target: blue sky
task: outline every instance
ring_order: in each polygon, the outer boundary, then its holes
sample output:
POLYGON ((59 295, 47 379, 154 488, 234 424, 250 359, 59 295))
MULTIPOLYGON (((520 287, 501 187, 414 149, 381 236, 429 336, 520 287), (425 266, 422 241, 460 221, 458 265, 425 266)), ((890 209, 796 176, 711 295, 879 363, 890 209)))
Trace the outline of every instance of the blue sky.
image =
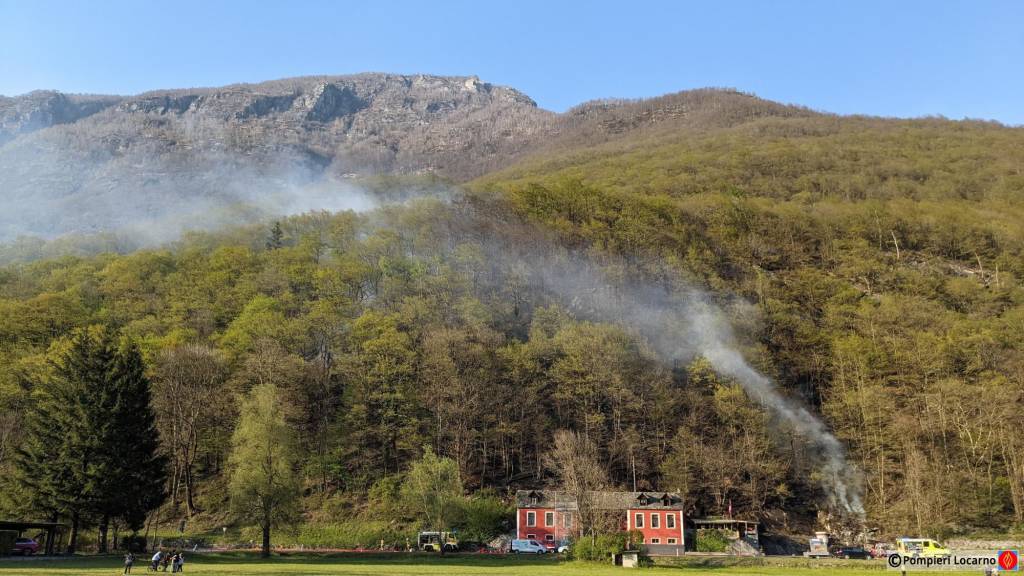
POLYGON ((221 85, 311 74, 339 74, 366 71, 476 75, 489 82, 517 87, 544 107, 559 111, 589 99, 604 97, 641 97, 703 86, 733 87, 768 98, 834 112, 902 116, 940 115, 990 119, 1024 125, 1024 1, 842 1, 572 2, 517 0, 509 2, 265 1, 94 1, 0 0, 0 94, 12 95, 43 87, 75 92, 130 94, 157 88, 221 85))

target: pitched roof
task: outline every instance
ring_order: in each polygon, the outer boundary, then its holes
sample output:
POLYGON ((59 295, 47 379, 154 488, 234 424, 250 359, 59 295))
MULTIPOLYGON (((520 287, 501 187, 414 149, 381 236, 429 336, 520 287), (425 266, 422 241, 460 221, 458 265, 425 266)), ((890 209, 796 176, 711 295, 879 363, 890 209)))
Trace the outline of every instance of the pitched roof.
POLYGON ((690 518, 689 521, 697 525, 718 525, 747 524, 759 524, 759 521, 751 520, 724 518, 690 518))
MULTIPOLYGON (((678 510, 683 509, 683 502, 679 493, 654 491, 644 492, 628 492, 596 491, 590 493, 594 500, 598 509, 611 510, 642 509, 655 509, 678 510)), ((572 510, 577 509, 577 503, 570 493, 564 491, 546 490, 519 490, 516 494, 516 508, 554 508, 572 510)))

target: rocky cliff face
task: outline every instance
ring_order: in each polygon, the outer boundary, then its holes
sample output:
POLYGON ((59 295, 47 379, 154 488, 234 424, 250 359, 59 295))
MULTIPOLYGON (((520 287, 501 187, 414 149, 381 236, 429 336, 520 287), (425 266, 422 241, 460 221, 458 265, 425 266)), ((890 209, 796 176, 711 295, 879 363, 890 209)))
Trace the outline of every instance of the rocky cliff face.
POLYGON ((53 91, 36 91, 16 98, 0 97, 0 145, 20 135, 57 125, 73 122, 91 115, 117 103, 121 97, 111 96, 94 96, 68 95, 53 91))
POLYGON ((516 90, 484 83, 473 77, 404 76, 381 74, 365 74, 350 76, 294 78, 251 85, 234 85, 220 88, 153 92, 127 98, 91 122, 101 132, 105 125, 120 124, 117 136, 120 143, 148 134, 197 149, 229 150, 247 155, 278 154, 283 149, 340 173, 364 173, 434 171, 459 177, 474 173, 473 165, 488 163, 488 157, 512 150, 548 125, 554 115, 538 108, 532 100, 516 90), (498 122, 504 130, 492 130, 498 122))
POLYGON ((652 127, 664 130, 741 121, 763 115, 804 112, 729 91, 694 91, 639 102, 603 101, 582 106, 560 115, 539 108, 529 97, 514 89, 485 83, 474 77, 447 77, 423 75, 363 74, 296 78, 212 88, 155 91, 129 97, 68 95, 55 92, 36 92, 13 98, 0 98, 0 241, 22 234, 56 235, 71 231, 92 232, 119 228, 176 213, 187 222, 189 210, 207 212, 283 188, 325 178, 339 180, 361 174, 433 172, 455 180, 466 180, 504 166, 525 155, 554 148, 589 145, 652 127))
POLYGON ((406 76, 382 74, 310 77, 214 88, 159 91, 128 97, 80 97, 42 91, 0 101, 0 241, 22 234, 54 235, 70 231, 91 232, 123 227, 191 208, 207 212, 264 193, 326 177, 340 179, 356 174, 433 172, 457 178, 471 177, 521 149, 536 134, 546 130, 555 114, 539 109, 531 99, 516 90, 484 83, 473 77, 406 76))

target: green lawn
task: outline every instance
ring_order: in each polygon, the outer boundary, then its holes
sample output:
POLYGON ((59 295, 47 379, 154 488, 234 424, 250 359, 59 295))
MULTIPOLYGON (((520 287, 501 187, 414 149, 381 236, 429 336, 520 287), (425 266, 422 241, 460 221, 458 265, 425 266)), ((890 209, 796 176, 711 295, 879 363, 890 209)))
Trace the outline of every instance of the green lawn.
MULTIPOLYGON (((298 554, 278 556, 263 561, 251 553, 218 553, 214 554, 188 554, 184 573, 195 575, 337 575, 341 576, 386 575, 412 576, 432 574, 450 576, 477 575, 597 576, 623 573, 624 569, 600 564, 566 562, 553 557, 479 556, 440 557, 415 554, 340 554, 330 555, 298 554)), ((795 575, 850 576, 885 572, 885 566, 879 562, 855 561, 829 561, 821 563, 799 559, 733 560, 711 562, 688 559, 682 567, 656 566, 653 571, 664 574, 711 574, 718 576, 795 575)), ((84 557, 73 559, 42 560, 0 559, 0 576, 28 576, 121 574, 121 559, 114 557, 84 557)), ((133 573, 146 576, 146 562, 137 562, 133 573)))

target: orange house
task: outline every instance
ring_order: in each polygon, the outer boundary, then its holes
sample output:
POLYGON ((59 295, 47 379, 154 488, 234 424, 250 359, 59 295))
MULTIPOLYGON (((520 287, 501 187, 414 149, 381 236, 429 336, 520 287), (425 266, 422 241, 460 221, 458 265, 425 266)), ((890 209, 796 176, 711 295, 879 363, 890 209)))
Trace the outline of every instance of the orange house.
MULTIPOLYGON (((683 503, 678 494, 665 492, 594 492, 592 496, 597 508, 617 516, 622 529, 641 532, 646 553, 653 555, 678 555, 683 553, 684 547, 683 503)), ((554 549, 561 542, 570 538, 574 532, 574 521, 578 508, 575 499, 566 492, 546 490, 519 490, 516 495, 517 516, 516 521, 516 539, 535 539, 554 549)))

